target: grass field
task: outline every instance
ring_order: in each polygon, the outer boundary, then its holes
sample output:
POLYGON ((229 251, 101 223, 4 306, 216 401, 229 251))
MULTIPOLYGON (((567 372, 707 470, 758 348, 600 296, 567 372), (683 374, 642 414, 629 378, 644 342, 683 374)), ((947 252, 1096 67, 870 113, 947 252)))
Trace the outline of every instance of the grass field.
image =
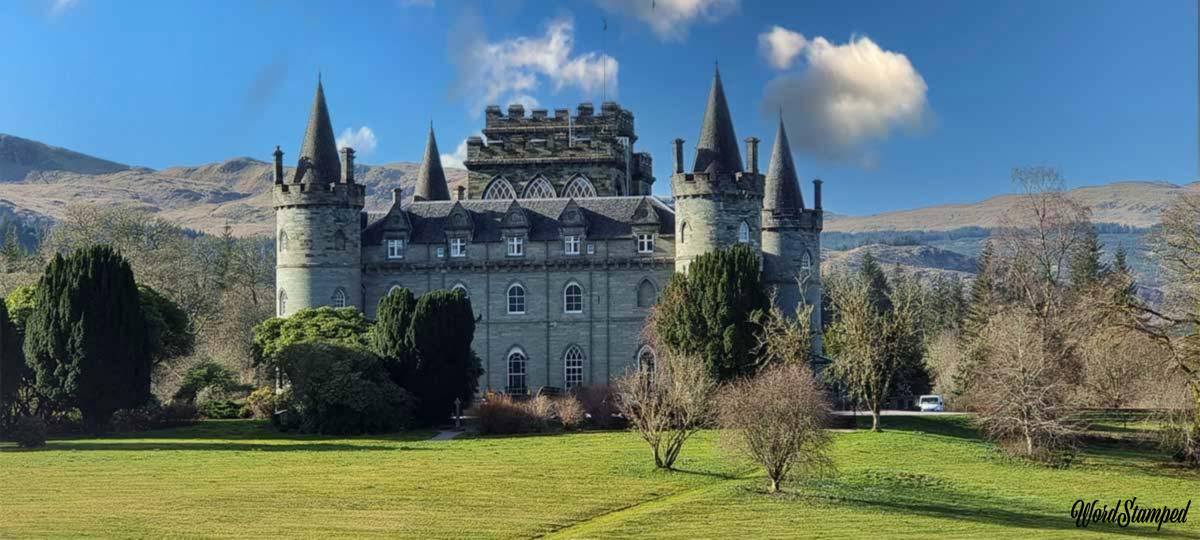
POLYGON ((678 472, 656 472, 644 445, 632 433, 616 432, 431 441, 427 432, 388 437, 328 438, 277 434, 261 423, 246 421, 206 422, 186 428, 107 438, 52 440, 45 450, 25 451, 0 445, 0 537, 397 537, 632 537, 861 538, 937 536, 991 538, 1145 536, 1172 538, 1200 537, 1200 509, 1186 524, 1134 525, 1126 530, 1103 524, 1077 530, 1069 514, 1075 499, 1137 498, 1143 504, 1181 506, 1200 491, 1200 475, 1172 467, 1153 451, 1093 445, 1071 469, 1053 469, 1010 461, 978 438, 961 417, 886 418, 887 432, 838 432, 833 453, 839 470, 835 477, 792 485, 783 496, 766 495, 758 472, 719 451, 715 433, 703 433, 685 448, 678 472))

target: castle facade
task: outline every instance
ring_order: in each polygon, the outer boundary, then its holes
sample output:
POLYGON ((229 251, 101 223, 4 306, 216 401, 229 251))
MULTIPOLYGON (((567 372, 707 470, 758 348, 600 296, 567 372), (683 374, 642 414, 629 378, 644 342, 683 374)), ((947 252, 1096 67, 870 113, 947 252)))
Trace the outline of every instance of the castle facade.
MULTIPOLYGON (((652 195, 654 179, 650 154, 635 151, 634 115, 613 102, 603 103, 598 114, 590 104, 580 104, 573 115, 567 109, 526 111, 519 105, 487 108, 483 137, 468 138, 467 183, 450 192, 431 127, 411 202, 394 189, 392 206, 385 213, 363 212, 365 188, 354 179, 354 150, 337 148, 322 85, 318 87, 293 178, 285 178, 281 150, 276 149, 273 200, 276 213, 277 256, 276 291, 278 316, 318 306, 355 307, 373 319, 377 301, 398 286, 419 294, 436 289, 461 289, 469 296, 478 320, 473 346, 485 365, 480 390, 530 393, 542 387, 566 388, 610 382, 631 366, 654 363, 655 353, 640 337, 645 318, 670 276, 703 252, 743 243, 762 253, 764 276, 781 308, 791 315, 802 297, 813 306, 814 328, 820 328, 820 277, 821 183, 815 180, 813 208, 805 207, 784 128, 780 122, 766 176, 758 168, 758 138, 745 139, 747 162, 744 166, 718 72, 714 77, 691 172, 685 172, 683 139, 674 140, 671 205, 652 195)), ((813 348, 820 352, 819 334, 813 348)))

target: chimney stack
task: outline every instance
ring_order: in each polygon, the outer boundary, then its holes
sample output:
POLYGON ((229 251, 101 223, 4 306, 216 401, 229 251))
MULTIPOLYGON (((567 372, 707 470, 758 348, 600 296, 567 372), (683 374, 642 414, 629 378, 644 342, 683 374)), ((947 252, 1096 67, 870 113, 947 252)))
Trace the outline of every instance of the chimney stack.
POLYGON ((683 157, 683 147, 684 139, 677 138, 673 141, 674 151, 673 155, 674 159, 674 174, 680 174, 684 172, 683 157))
POLYGON ((274 157, 274 184, 283 184, 283 164, 282 160, 284 154, 278 145, 273 153, 274 157))
POLYGON ((758 163, 758 143, 761 141, 755 137, 749 137, 746 139, 747 149, 747 156, 749 163, 749 169, 752 174, 756 174, 759 172, 758 163))
POLYGON ((466 187, 461 185, 456 188, 456 200, 465 200, 466 198, 465 191, 466 193, 466 187))
POLYGON ((814 210, 822 210, 822 187, 823 181, 820 179, 816 179, 813 181, 814 187, 814 210))
POLYGON ((343 157, 343 169, 344 183, 353 184, 355 180, 354 177, 354 150, 348 146, 342 149, 343 157))
POLYGON ((393 206, 401 204, 403 193, 403 188, 393 188, 392 193, 392 200, 393 206))

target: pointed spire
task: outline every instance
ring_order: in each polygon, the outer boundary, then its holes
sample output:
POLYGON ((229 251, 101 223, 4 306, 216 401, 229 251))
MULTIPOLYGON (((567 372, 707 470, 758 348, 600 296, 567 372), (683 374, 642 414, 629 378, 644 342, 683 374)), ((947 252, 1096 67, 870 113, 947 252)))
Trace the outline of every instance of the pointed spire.
POLYGON ((448 185, 440 159, 440 156, 431 122, 428 134, 427 144, 421 165, 418 173, 414 190, 414 201, 446 201, 450 200, 448 185))
POLYGON ((803 209, 804 205, 788 139, 781 115, 765 182, 763 208, 767 210, 782 211, 798 211, 803 209))
POLYGON ((308 183, 327 183, 338 182, 341 177, 341 165, 336 141, 327 107, 322 84, 319 80, 313 105, 300 151, 296 175, 297 181, 308 183))
POLYGON ((715 69, 714 77, 697 146, 697 153, 693 172, 734 172, 743 171, 738 140, 735 134, 720 76, 719 69, 715 69))

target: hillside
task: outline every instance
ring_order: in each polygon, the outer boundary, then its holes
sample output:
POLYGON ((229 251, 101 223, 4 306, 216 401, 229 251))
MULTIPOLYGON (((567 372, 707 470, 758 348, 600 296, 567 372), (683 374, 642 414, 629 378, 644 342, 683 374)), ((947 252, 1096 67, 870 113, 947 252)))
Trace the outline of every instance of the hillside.
POLYGON ((867 252, 871 253, 885 270, 890 272, 898 266, 903 273, 917 277, 922 283, 940 279, 968 280, 973 277, 976 266, 975 259, 955 252, 925 245, 896 246, 881 244, 871 244, 852 249, 839 251, 829 250, 824 251, 822 259, 822 272, 858 270, 861 266, 863 258, 867 252))

